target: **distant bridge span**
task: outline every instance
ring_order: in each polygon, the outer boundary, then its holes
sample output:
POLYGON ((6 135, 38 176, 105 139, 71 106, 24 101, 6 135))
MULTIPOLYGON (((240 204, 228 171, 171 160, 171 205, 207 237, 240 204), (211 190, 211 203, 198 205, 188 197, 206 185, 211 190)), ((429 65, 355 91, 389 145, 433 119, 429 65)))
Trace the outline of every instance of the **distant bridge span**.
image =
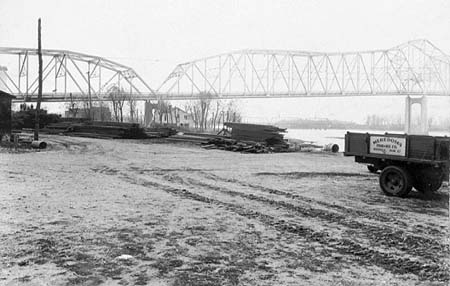
POLYGON ((169 98, 174 96, 181 97, 198 96, 202 94, 209 94, 220 97, 274 97, 345 96, 402 95, 411 95, 450 96, 450 57, 426 40, 415 40, 386 50, 340 53, 327 53, 296 51, 264 50, 243 50, 201 59, 178 65, 158 89, 158 93, 165 95, 169 98))
MULTIPOLYGON (((266 98, 319 97, 382 96, 450 96, 450 57, 427 40, 414 40, 386 50, 339 53, 329 53, 298 51, 268 50, 243 50, 200 59, 177 65, 157 90, 153 90, 132 68, 100 57, 62 50, 43 50, 44 64, 44 81, 43 100, 58 102, 85 100, 110 100, 110 94, 119 91, 137 100, 155 100, 161 98, 169 100, 183 100, 196 99, 206 95, 215 98, 266 98)), ((20 48, 0 48, 0 88, 16 96, 18 101, 35 101, 37 96, 37 50, 20 48)))

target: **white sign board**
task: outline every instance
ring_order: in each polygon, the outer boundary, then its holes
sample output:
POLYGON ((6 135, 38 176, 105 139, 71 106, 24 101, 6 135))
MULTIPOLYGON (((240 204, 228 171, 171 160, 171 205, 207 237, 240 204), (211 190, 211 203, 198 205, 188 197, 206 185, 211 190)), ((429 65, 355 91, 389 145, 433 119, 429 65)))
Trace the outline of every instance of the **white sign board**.
POLYGON ((398 156, 406 156, 406 138, 399 137, 381 136, 370 136, 370 144, 369 153, 374 154, 380 154, 398 156))

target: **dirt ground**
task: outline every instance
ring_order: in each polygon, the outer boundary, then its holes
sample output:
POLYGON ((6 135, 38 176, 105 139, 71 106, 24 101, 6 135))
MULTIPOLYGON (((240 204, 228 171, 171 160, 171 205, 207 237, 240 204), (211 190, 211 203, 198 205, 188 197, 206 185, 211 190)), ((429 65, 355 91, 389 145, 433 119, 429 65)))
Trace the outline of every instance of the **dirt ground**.
POLYGON ((195 145, 152 141, 112 140, 47 136, 50 146, 46 151, 16 153, 3 149, 0 153, 0 285, 164 285, 187 286, 223 285, 447 285, 449 281, 449 208, 448 183, 433 197, 424 197, 415 192, 405 199, 385 197, 379 189, 377 176, 368 172, 365 166, 353 162, 353 158, 337 154, 313 153, 245 154, 216 150, 205 150, 195 145))

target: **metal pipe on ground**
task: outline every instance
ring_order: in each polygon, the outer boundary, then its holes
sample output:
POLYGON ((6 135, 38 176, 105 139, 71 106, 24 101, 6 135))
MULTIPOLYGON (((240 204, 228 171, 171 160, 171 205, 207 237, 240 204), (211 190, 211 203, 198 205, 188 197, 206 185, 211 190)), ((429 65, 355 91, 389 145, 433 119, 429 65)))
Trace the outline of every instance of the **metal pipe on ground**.
POLYGON ((339 145, 332 143, 328 143, 330 144, 326 144, 323 148, 323 150, 328 152, 337 153, 339 150, 339 145))
POLYGON ((45 149, 47 147, 47 143, 44 141, 38 141, 36 140, 31 142, 31 147, 35 149, 45 149))

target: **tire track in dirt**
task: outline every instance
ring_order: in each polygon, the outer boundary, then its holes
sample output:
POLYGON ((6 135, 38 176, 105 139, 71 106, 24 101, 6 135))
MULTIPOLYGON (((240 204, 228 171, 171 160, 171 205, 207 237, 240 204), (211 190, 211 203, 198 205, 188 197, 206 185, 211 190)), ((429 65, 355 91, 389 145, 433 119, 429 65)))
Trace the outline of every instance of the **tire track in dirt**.
MULTIPOLYGON (((234 191, 189 178, 185 179, 179 177, 180 183, 186 182, 195 187, 202 187, 235 197, 239 197, 277 207, 280 207, 299 214, 305 217, 316 218, 333 223, 337 223, 351 229, 348 233, 368 238, 373 246, 395 248, 403 252, 413 256, 419 256, 435 262, 439 262, 439 253, 449 253, 449 247, 435 240, 407 233, 400 230, 392 230, 392 228, 365 224, 357 221, 353 218, 336 213, 311 207, 307 205, 298 206, 284 201, 276 201, 265 197, 234 191)), ((171 180, 178 179, 171 174, 171 180)))
MULTIPOLYGON (((319 177, 340 177, 344 178, 349 177, 374 178, 378 179, 378 175, 372 174, 355 173, 337 172, 283 172, 279 173, 275 172, 260 172, 254 174, 257 176, 272 176, 285 178, 296 179, 308 178, 319 177)), ((439 208, 443 209, 448 210, 448 194, 443 194, 441 200, 437 199, 431 200, 433 204, 433 208, 439 208)), ((440 197, 438 193, 433 194, 429 196, 422 194, 419 192, 414 192, 418 195, 414 196, 412 192, 411 196, 423 199, 429 199, 433 197, 438 198, 440 197)), ((447 215, 440 212, 434 212, 438 215, 447 215)), ((420 202, 418 207, 422 207, 422 203, 421 205, 420 202)))
POLYGON ((406 198, 396 198, 392 201, 392 197, 384 196, 386 195, 380 196, 377 194, 368 194, 368 196, 357 198, 362 202, 368 204, 378 204, 387 206, 391 209, 401 212, 413 211, 415 213, 420 213, 439 217, 448 218, 449 212, 449 198, 448 191, 445 193, 439 192, 431 195, 431 200, 426 194, 422 194, 413 190, 406 198), (408 206, 401 206, 395 203, 396 199, 400 199, 408 201, 408 206))
POLYGON ((350 255, 350 258, 357 263, 364 265, 375 265, 384 269, 389 272, 397 274, 413 274, 424 280, 429 280, 450 281, 450 275, 447 268, 438 263, 430 263, 424 264, 414 259, 399 257, 391 253, 387 253, 374 249, 368 249, 361 245, 347 238, 334 238, 323 232, 317 232, 310 228, 295 222, 288 222, 275 218, 275 217, 234 204, 203 196, 189 191, 164 184, 139 178, 134 178, 123 172, 121 178, 130 183, 148 187, 156 188, 178 197, 182 198, 219 206, 246 218, 250 219, 254 219, 274 228, 284 234, 295 234, 311 242, 318 242, 323 245, 335 250, 341 254, 350 255))
MULTIPOLYGON (((273 195, 278 195, 290 199, 295 199, 297 203, 302 203, 307 210, 306 214, 311 213, 320 218, 321 213, 325 212, 330 214, 335 217, 327 220, 329 221, 336 222, 348 220, 348 216, 340 216, 332 212, 311 207, 311 202, 327 209, 333 209, 339 212, 357 218, 366 218, 366 219, 392 223, 402 228, 406 228, 409 226, 403 221, 397 219, 395 215, 387 216, 381 214, 377 211, 371 211, 367 210, 363 211, 321 201, 293 193, 295 190, 288 192, 262 186, 252 184, 235 179, 224 178, 211 173, 206 172, 202 169, 183 168, 171 169, 152 168, 150 169, 141 169, 137 167, 130 167, 131 170, 140 174, 149 173, 160 176, 165 176, 169 172, 186 172, 190 173, 195 172, 202 174, 205 178, 216 181, 221 181, 227 183, 235 183, 241 186, 250 188, 273 195)), ((408 231, 396 231, 392 232, 392 228, 382 227, 381 232, 379 227, 369 226, 376 229, 371 230, 375 233, 379 233, 384 237, 387 233, 391 233, 402 241, 402 245, 404 241, 403 238, 408 231)), ((443 246, 438 242, 431 240, 427 240, 427 238, 420 237, 419 242, 412 244, 416 247, 416 244, 423 245, 423 241, 433 249, 444 247, 447 254, 449 250, 447 245, 443 246)), ((420 225, 419 229, 433 236, 438 236, 444 239, 446 234, 436 228, 420 225)), ((354 229, 359 229, 363 226, 368 226, 357 222, 353 219, 352 223, 347 223, 347 227, 354 229)), ((118 172, 115 170, 110 170, 104 165, 100 172, 111 173, 118 172)), ((435 258, 435 256, 422 249, 423 257, 435 258)), ((318 174, 333 174, 338 177, 341 173, 331 172, 318 174)), ((211 190, 218 187, 210 184, 205 186, 211 190)), ((356 176, 361 174, 355 173, 344 173, 356 176)), ((378 234, 371 238, 377 240, 378 234)), ((369 174, 362 177, 374 177, 369 174)), ((402 246, 401 250, 410 249, 402 246)), ((312 172, 301 172, 308 175, 312 172)), ((179 180, 182 184, 182 179, 180 176, 179 180)), ((97 172, 98 169, 91 169, 97 172)), ((239 192, 235 194, 243 194, 239 192)))
MULTIPOLYGON (((313 203, 317 205, 322 206, 328 209, 334 209, 342 213, 357 217, 364 217, 370 219, 375 219, 381 222, 387 222, 392 223, 402 228, 406 228, 410 225, 397 218, 397 214, 393 214, 386 216, 378 211, 374 211, 367 209, 363 211, 358 209, 348 208, 340 205, 327 203, 328 202, 321 201, 308 197, 296 194, 294 190, 283 191, 249 183, 234 179, 224 178, 214 174, 205 172, 201 172, 205 177, 216 181, 220 181, 228 183, 234 183, 270 194, 280 195, 290 199, 294 199, 302 201, 302 202, 313 203)), ((430 234, 434 236, 446 237, 447 233, 442 233, 442 231, 436 227, 424 226, 422 225, 420 228, 427 231, 430 234)), ((399 215, 405 211, 405 210, 398 208, 394 208, 399 211, 399 215)), ((365 201, 369 204, 374 202, 369 201, 365 201)), ((369 178, 374 176, 368 175, 369 178)), ((440 213, 438 215, 442 216, 440 213)))
MULTIPOLYGON (((301 207, 281 201, 276 201, 251 194, 233 191, 202 182, 191 178, 187 179, 171 174, 170 180, 178 180, 179 184, 188 183, 196 187, 203 187, 211 190, 215 190, 233 196, 238 196, 270 205, 284 208, 299 213, 304 216, 308 217, 317 218, 334 223, 338 223, 349 228, 347 235, 359 235, 370 239, 374 245, 394 247, 399 250, 414 256, 418 255, 429 260, 436 262, 438 258, 437 253, 449 253, 449 247, 433 239, 426 238, 419 236, 400 230, 394 230, 390 227, 367 225, 356 220, 363 217, 373 220, 374 217, 380 221, 398 223, 405 228, 406 224, 390 217, 381 216, 375 212, 367 213, 362 211, 351 209, 314 200, 317 204, 343 212, 350 216, 346 216, 336 213, 311 207, 309 203, 313 200, 306 197, 286 192, 246 183, 233 179, 232 182, 264 192, 271 194, 280 195, 290 199, 300 199, 300 201, 295 201, 304 205, 301 207), (306 206, 304 201, 309 202, 306 206)), ((199 171, 206 177, 213 180, 218 180, 229 182, 231 181, 203 171, 199 171)), ((434 229, 433 233, 443 237, 446 235, 434 229)), ((162 175, 159 172, 155 175, 162 175)))

